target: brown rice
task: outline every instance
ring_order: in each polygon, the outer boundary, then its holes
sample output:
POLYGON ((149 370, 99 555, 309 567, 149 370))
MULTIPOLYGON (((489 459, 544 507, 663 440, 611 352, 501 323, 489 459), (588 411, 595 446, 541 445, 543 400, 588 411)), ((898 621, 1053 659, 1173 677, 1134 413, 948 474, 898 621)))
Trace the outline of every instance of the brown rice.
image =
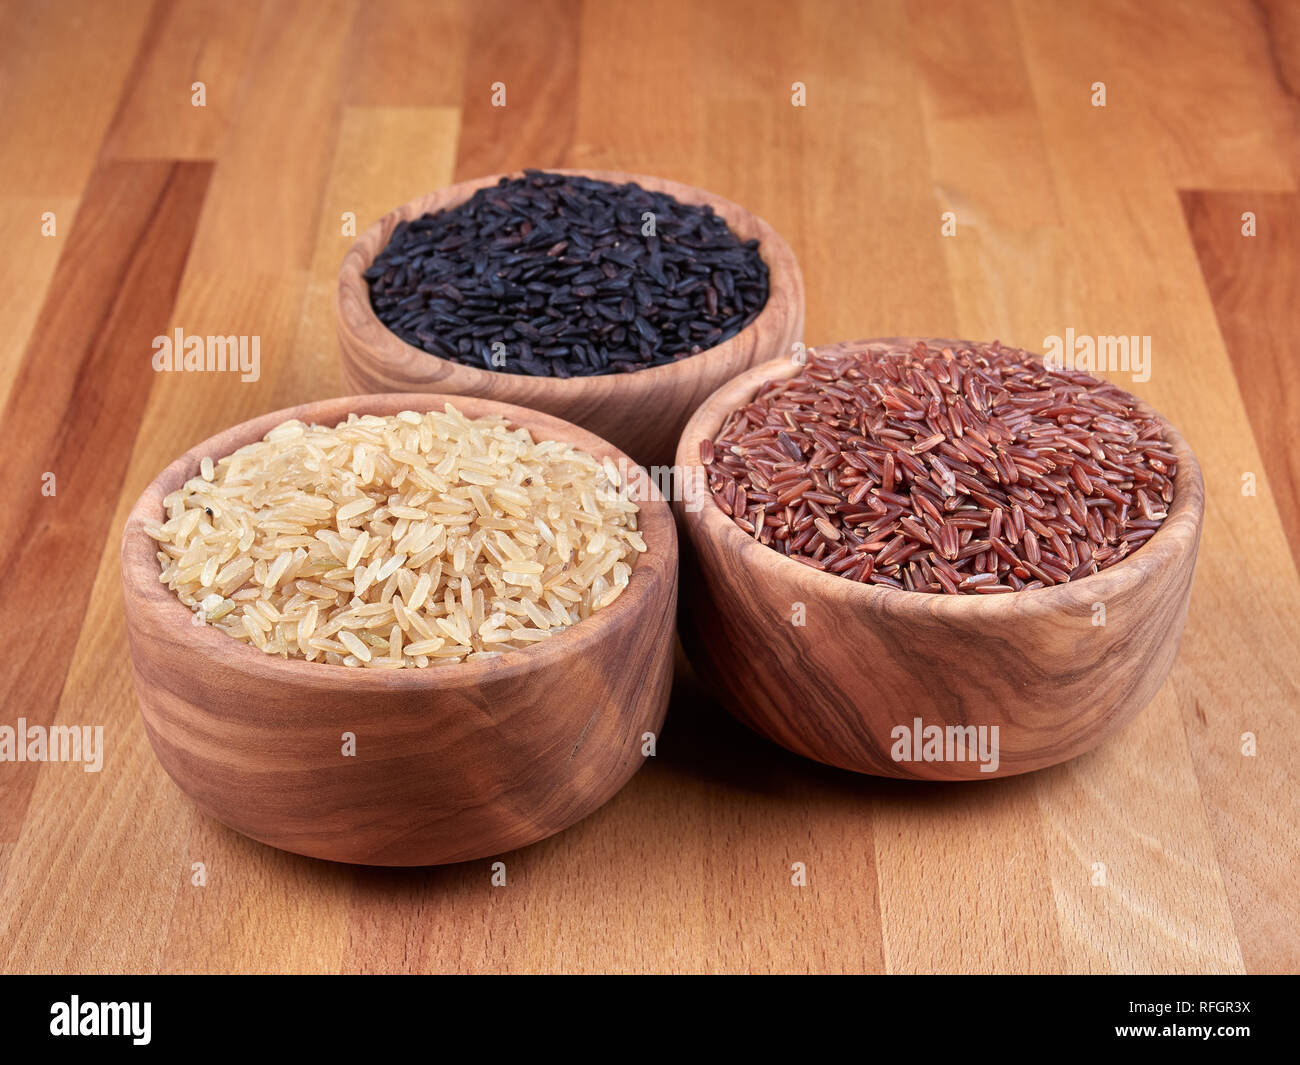
POLYGON ((449 404, 442 412, 352 416, 333 428, 286 421, 258 441, 217 460, 203 457, 198 475, 165 498, 166 520, 145 529, 159 544, 160 579, 204 622, 267 653, 340 665, 379 668, 420 667, 487 657, 540 642, 608 605, 625 589, 644 542, 637 530, 638 507, 621 490, 618 468, 565 443, 540 440, 494 416, 470 420, 449 404))

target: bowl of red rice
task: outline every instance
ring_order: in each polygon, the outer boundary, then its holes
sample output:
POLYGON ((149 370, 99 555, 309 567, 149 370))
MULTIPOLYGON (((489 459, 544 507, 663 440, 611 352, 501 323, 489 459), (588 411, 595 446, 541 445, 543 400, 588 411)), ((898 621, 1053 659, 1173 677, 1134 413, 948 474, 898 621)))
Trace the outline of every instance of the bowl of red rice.
POLYGON ((676 506, 684 535, 681 634, 689 658, 734 715, 757 732, 807 758, 867 774, 917 779, 985 779, 1035 770, 1079 756, 1121 728, 1155 697, 1172 665, 1185 621, 1202 521, 1204 490, 1197 460, 1179 431, 1150 407, 1113 384, 1003 345, 928 338, 887 338, 835 344, 763 364, 723 385, 698 409, 680 440, 677 458, 687 488, 676 506))

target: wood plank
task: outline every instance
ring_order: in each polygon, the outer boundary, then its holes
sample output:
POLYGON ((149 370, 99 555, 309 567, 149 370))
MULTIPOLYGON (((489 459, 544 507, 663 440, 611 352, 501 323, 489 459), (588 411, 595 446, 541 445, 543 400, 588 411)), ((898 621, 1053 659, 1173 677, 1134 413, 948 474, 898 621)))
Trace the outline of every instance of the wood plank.
POLYGON ((797 249, 808 291, 806 340, 810 345, 866 336, 952 335, 941 331, 956 325, 955 299, 945 265, 939 225, 941 206, 931 182, 915 180, 931 166, 918 76, 909 59, 911 30, 901 7, 863 10, 856 4, 835 5, 824 19, 808 13, 805 58, 808 105, 804 110, 789 107, 789 84, 779 85, 785 121, 802 124, 798 171, 785 176, 780 188, 801 190, 795 198, 805 209, 797 249), (847 142, 835 132, 847 128, 856 132, 847 142))
POLYGON ((135 0, 114 10, 98 4, 69 21, 65 12, 43 3, 9 3, 0 8, 0 128, 5 130, 5 166, 0 169, 0 237, 7 251, 0 275, 0 403, 7 397, 56 261, 72 225, 79 197, 96 161, 98 147, 131 68, 131 62, 150 18, 148 0, 135 0), (42 216, 47 211, 55 215, 56 237, 42 236, 42 216))
POLYGON ((738 19, 724 7, 699 7, 690 44, 703 133, 697 181, 756 210, 782 232, 799 257, 807 289, 806 342, 811 345, 855 337, 904 333, 955 325, 953 298, 944 268, 939 223, 940 205, 930 184, 910 178, 930 167, 918 81, 908 56, 910 31, 902 8, 863 9, 859 4, 834 2, 811 9, 768 2, 761 17, 738 19), (798 81, 806 87, 806 107, 793 106, 792 87, 798 81))
POLYGON ((14 197, 0 197, 0 243, 7 251, 0 265, 0 404, 4 403, 37 321, 44 295, 53 277, 57 263, 75 219, 78 198, 14 197), (53 214, 54 236, 43 233, 43 217, 47 211, 53 214))
MULTIPOLYGON (((881 971, 884 961, 875 891, 874 831, 860 778, 803 761, 759 739, 716 708, 686 671, 682 670, 657 755, 615 800, 575 829, 529 850, 524 875, 538 918, 527 925, 526 968, 538 972, 810 972, 881 971), (806 885, 794 884, 796 861, 804 866, 806 885), (579 951, 573 945, 586 941, 591 949, 579 951)), ((493 926, 508 929, 510 914, 501 913, 493 926)))
POLYGON ((955 212, 960 229, 973 226, 997 230, 1000 238, 1060 223, 1060 215, 1031 84, 1025 67, 1014 12, 1008 0, 986 0, 954 6, 942 0, 908 0, 910 40, 922 86, 931 169, 943 208, 955 212))
MULTIPOLYGON (((1257 25, 1269 68, 1283 93, 1293 99, 1300 95, 1300 8, 1286 0, 1259 0, 1253 7, 1258 16, 1257 25)), ((1294 139, 1300 140, 1300 115, 1296 115, 1293 107, 1290 128, 1294 139)))
MULTIPOLYGON (((273 406, 274 370, 283 360, 268 360, 269 374, 255 383, 243 383, 233 374, 159 374, 153 382, 96 578, 91 605, 58 706, 58 722, 89 720, 107 706, 105 732, 114 754, 113 780, 134 783, 134 790, 114 789, 91 804, 70 804, 56 799, 65 784, 47 773, 38 783, 42 818, 26 822, 16 865, 32 875, 14 887, 18 899, 39 896, 49 874, 76 883, 87 855, 118 854, 131 875, 95 879, 96 907, 119 927, 131 927, 146 899, 147 921, 124 952, 110 940, 88 936, 65 942, 49 938, 49 923, 22 924, 13 955, 15 968, 27 954, 59 958, 57 969, 175 971, 270 970, 276 967, 255 942, 220 934, 228 912, 250 906, 249 892, 261 892, 265 882, 230 873, 250 850, 267 862, 290 857, 253 844, 200 816, 155 760, 138 717, 123 624, 117 554, 121 527, 136 496, 163 465, 199 438, 222 427, 228 417, 244 418, 273 406), (203 862, 208 880, 203 888, 192 884, 193 862, 203 862)), ((301 311, 302 276, 281 278, 214 278, 186 271, 167 329, 182 328, 187 335, 228 334, 234 321, 260 337, 267 351, 288 350, 301 311)), ((80 920, 81 897, 69 894, 44 908, 56 926, 80 920)), ((291 959, 276 947, 288 968, 330 967, 316 953, 320 941, 304 934, 296 940, 308 953, 291 959)), ((291 909, 277 911, 277 918, 289 924, 291 909)), ((316 928, 325 928, 325 916, 317 910, 316 928)), ((330 867, 306 862, 325 875, 330 867)))
POLYGON ((1262 459, 1263 473, 1286 530, 1293 559, 1300 565, 1300 460, 1291 446, 1268 446, 1268 442, 1285 440, 1300 422, 1300 384, 1294 371, 1294 350, 1285 339, 1294 334, 1289 325, 1300 326, 1295 294, 1300 288, 1300 268, 1292 251, 1300 244, 1300 196, 1278 193, 1184 190, 1182 204, 1204 279, 1262 459), (1256 236, 1242 235, 1246 213, 1255 215, 1256 236))
POLYGON ((284 406, 343 393, 336 335, 336 296, 338 272, 342 258, 359 233, 384 214, 402 204, 450 182, 459 127, 459 110, 451 107, 414 108, 346 107, 342 111, 337 145, 321 207, 315 244, 299 326, 287 364, 279 368, 277 391, 284 406), (350 233, 344 230, 345 213, 355 221, 350 233))
MULTIPOLYGON (((178 277, 211 170, 207 164, 130 163, 105 165, 91 181, 81 222, 73 231, 56 276, 55 295, 47 304, 5 412, 6 424, 22 433, 32 449, 4 466, 4 488, 19 505, 5 509, 3 571, 12 593, 0 606, 0 623, 11 632, 20 624, 33 643, 21 669, 5 676, 4 705, 18 707, 29 723, 47 726, 55 720, 66 678, 76 659, 73 650, 93 599, 91 586, 98 557, 86 544, 113 544, 109 521, 142 409, 152 385, 151 340, 168 315, 178 277), (57 495, 46 498, 36 488, 45 468, 57 476, 57 495), (83 319, 61 313, 63 299, 74 299, 85 312, 83 319)), ((31 793, 42 769, 66 776, 71 766, 6 765, 0 780, 0 840, 17 841, 20 828, 37 834, 59 804, 42 804, 35 818, 26 818, 31 793)), ((11 904, 24 896, 13 887, 33 874, 45 884, 44 866, 18 859, 6 880, 5 901, 11 904)), ((94 794, 72 807, 80 821, 99 807, 94 794)), ((92 791, 102 778, 96 776, 74 782, 92 791)), ((110 774, 107 780, 129 791, 131 782, 110 774)), ((44 836, 67 848, 66 836, 44 836)), ((101 719, 97 707, 87 711, 93 723, 101 719)))
POLYGON ((430 871, 359 870, 353 899, 347 971, 560 972, 880 971, 883 959, 876 909, 871 820, 859 778, 800 760, 764 742, 713 707, 687 676, 673 698, 686 711, 662 737, 656 758, 607 806, 559 836, 496 859, 430 871), (506 885, 491 886, 492 860, 505 862, 506 885), (807 869, 807 887, 794 886, 792 864, 799 860, 807 869))
MULTIPOLYGON (((729 161, 737 173, 766 175, 779 203, 781 189, 801 188, 803 242, 795 245, 809 283, 807 340, 812 344, 852 336, 896 335, 904 323, 955 326, 956 314, 940 230, 941 203, 932 183, 910 177, 930 172, 933 164, 925 126, 923 84, 909 56, 915 31, 902 7, 870 9, 838 5, 828 19, 805 14, 801 23, 770 35, 771 66, 781 70, 783 48, 772 42, 790 42, 790 59, 779 77, 773 72, 763 83, 776 90, 770 122, 753 141, 734 137, 753 153, 786 126, 797 140, 795 173, 783 173, 753 157, 729 161), (807 82, 807 108, 790 105, 789 85, 794 79, 807 82), (853 139, 837 138, 833 130, 854 128, 853 139), (834 233, 834 241, 814 236, 834 233)), ((872 781, 871 819, 878 901, 863 892, 863 878, 855 878, 853 910, 873 902, 881 928, 883 971, 950 970, 991 946, 980 964, 991 969, 1052 966, 1057 947, 1042 879, 1045 866, 1032 815, 991 793, 978 796, 983 817, 1030 842, 1019 849, 1022 861, 1008 872, 1003 835, 953 828, 951 805, 929 805, 914 791, 872 781), (984 878, 990 869, 1001 873, 993 882, 984 878), (933 880, 936 864, 949 872, 933 880), (951 889, 953 876, 961 876, 961 888, 951 889)), ((819 817, 846 816, 861 796, 819 809, 819 817)), ((848 878, 852 863, 836 862, 831 873, 838 882, 848 878)), ((713 67, 724 94, 723 78, 735 71, 713 67)), ((848 944, 833 953, 848 967, 848 944)), ((739 124, 732 113, 732 129, 752 128, 753 118, 739 124)))
POLYGON ((207 206, 195 239, 190 266, 199 273, 237 272, 266 274, 305 269, 310 261, 321 192, 334 148, 334 136, 343 89, 339 81, 347 60, 351 27, 358 8, 355 0, 294 0, 263 8, 250 51, 248 71, 212 183, 207 206))
POLYGON ((155 158, 196 159, 213 158, 219 153, 239 104, 243 72, 248 61, 261 5, 249 0, 191 0, 182 4, 172 1, 156 5, 120 104, 105 138, 102 154, 110 158, 155 158), (199 81, 204 84, 204 105, 194 106, 192 86, 199 81))
POLYGON ((480 0, 472 5, 461 97, 463 119, 454 178, 459 181, 526 167, 562 166, 572 141, 572 102, 575 95, 576 58, 581 7, 579 0, 540 0, 521 6, 505 0, 480 0), (492 106, 496 83, 505 83, 505 106, 492 106))
MULTIPOLYGON (((342 961, 343 925, 351 877, 347 869, 271 849, 239 835, 212 820, 190 811, 195 827, 183 850, 174 851, 183 876, 157 964, 159 971, 185 973, 291 973, 336 971, 342 961), (206 886, 194 886, 190 871, 194 862, 205 864, 206 886), (238 926, 232 929, 232 915, 240 915, 238 926)), ((167 802, 174 807, 188 805, 172 783, 167 802)))
POLYGON ((1074 76, 1060 84, 1056 98, 1039 91, 1044 109, 1081 104, 1073 113, 1077 128, 1094 130, 1093 158, 1117 171, 1136 167, 1141 156, 1116 155, 1106 147, 1108 131, 1142 130, 1144 143, 1177 187, 1257 188, 1284 191, 1295 189, 1295 174, 1288 162, 1296 150, 1293 104, 1274 73, 1275 67, 1257 9, 1247 0, 1196 0, 1186 3, 1138 4, 1112 0, 1085 7, 1034 4, 1022 1, 1016 6, 1024 24, 1041 24, 1049 19, 1074 43, 1067 67, 1074 76), (1094 109, 1089 102, 1094 81, 1107 86, 1107 107, 1094 109))
MULTIPOLYGON (((0 628, 26 633, 25 651, 4 678, 3 703, 20 709, 32 724, 48 724, 52 719, 90 593, 97 553, 85 546, 104 542, 141 412, 153 383, 152 340, 167 318, 211 169, 203 163, 106 163, 93 178, 3 414, 8 438, 25 444, 0 470, 0 483, 12 504, 0 511, 0 574, 8 590, 0 607, 0 628), (56 474, 56 495, 41 495, 42 475, 56 474)), ((28 763, 6 766, 0 790, 0 840, 13 841, 23 818, 37 767, 28 763)))
POLYGON ((694 183, 700 181, 691 171, 702 156, 701 99, 697 92, 695 63, 681 61, 687 31, 699 6, 687 0, 651 0, 638 4, 587 4, 582 7, 579 41, 640 42, 651 26, 657 43, 652 47, 581 47, 578 52, 573 105, 575 112, 573 141, 563 161, 568 166, 641 173, 694 183), (665 106, 664 85, 673 85, 672 106, 665 106))
MULTIPOLYGON (((1264 469, 1200 276, 1194 250, 1186 240, 1183 216, 1159 146, 1140 123, 1091 125, 1080 117, 1089 104, 1076 91, 1089 80, 1090 53, 1081 49, 1073 17, 1059 18, 1022 4, 1017 7, 1030 75, 1034 82, 1075 268, 1082 284, 1057 334, 1072 326, 1079 335, 1151 335, 1153 369, 1148 383, 1123 382, 1178 424, 1200 458, 1207 489, 1207 503, 1197 576, 1181 651, 1165 690, 1176 695, 1185 741, 1170 734, 1160 751, 1175 761, 1184 741, 1197 777, 1245 965, 1250 972, 1277 968, 1300 955, 1300 930, 1295 901, 1279 896, 1275 884, 1300 877, 1300 803, 1287 781, 1300 749, 1291 718, 1300 696, 1293 673, 1282 664, 1291 654, 1259 656, 1258 647, 1300 647, 1300 622, 1294 611, 1300 584, 1266 483, 1255 500, 1241 497, 1241 472, 1264 469), (1241 738, 1246 731, 1270 737, 1258 758, 1242 757, 1241 738), (1288 826, 1280 833, 1267 829, 1279 815, 1288 826)), ((1193 892, 1200 876, 1185 871, 1178 889, 1193 892)), ((1138 780, 1124 799, 1152 800, 1138 780)), ((1165 913, 1164 901, 1151 899, 1150 912, 1165 913)))
POLYGON ((460 107, 473 6, 454 0, 369 0, 358 13, 353 29, 352 60, 347 71, 345 103, 354 107, 460 107))
MULTIPOLYGON (((159 382, 132 465, 130 498, 176 453, 227 424, 301 400, 307 391, 324 396, 338 391, 333 342, 314 349, 333 313, 309 292, 308 283, 325 272, 304 250, 317 228, 331 233, 329 258, 343 254, 336 213, 321 201, 334 143, 331 139, 303 159, 296 126, 302 117, 279 106, 266 115, 242 112, 219 167, 246 165, 283 188, 278 171, 293 155, 296 178, 293 209, 273 220, 251 259, 231 259, 224 249, 230 233, 222 230, 245 210, 249 176, 226 170, 231 179, 215 191, 203 221, 207 252, 192 257, 177 304, 176 321, 191 335, 243 333, 260 337, 263 359, 259 381, 245 383, 232 376, 169 375, 159 382), (290 357, 311 347, 312 358, 290 357)), ((163 808, 194 820, 194 832, 183 852, 155 854, 187 869, 193 861, 202 861, 210 875, 203 889, 183 880, 158 942, 158 967, 168 971, 315 971, 340 968, 348 879, 342 870, 269 850, 200 817, 169 781, 163 808), (229 937, 223 933, 230 911, 266 913, 278 929, 293 929, 293 949, 279 935, 229 937)), ((255 76, 244 97, 246 107, 259 109, 297 93, 302 77, 319 79, 307 120, 332 127, 337 120, 342 88, 337 79, 344 41, 338 26, 351 23, 352 10, 338 7, 306 26, 292 11, 265 18, 258 31, 259 47, 289 60, 255 76)), ((355 156, 370 178, 376 175, 363 151, 355 156)), ((348 203, 364 222, 369 203, 348 203)))
POLYGON ((984 785, 945 786, 889 782, 885 795, 874 803, 887 972, 897 973, 964 972, 1053 972, 1064 968, 1064 954, 1050 895, 1042 880, 1050 855, 1036 813, 1025 801, 1034 786, 1027 778, 1013 778, 984 785))
POLYGON ((1033 781, 1047 836, 1052 890, 1063 938, 1062 967, 1074 973, 1233 973, 1245 971, 1231 909, 1196 773, 1184 738, 1176 690, 1168 684, 1156 700, 1134 723, 1102 747, 1067 765, 1048 770, 1033 781))
POLYGON ((0 196, 32 196, 54 200, 79 197, 96 164, 99 149, 150 18, 151 0, 129 0, 112 4, 52 4, 29 0, 0 7, 0 129, 4 130, 4 167, 0 167, 0 196))
POLYGON ((175 787, 154 758, 138 719, 123 626, 117 566, 119 515, 105 544, 83 626, 54 719, 60 726, 103 727, 104 763, 100 773, 86 773, 77 764, 50 764, 40 768, 19 839, 8 847, 11 861, 0 894, 0 970, 7 972, 153 972, 159 968, 161 948, 176 895, 189 884, 188 841, 199 819, 192 807, 174 802, 175 787))
MULTIPOLYGON (((1175 702, 1165 695, 1129 730, 1086 758, 1040 775, 1028 794, 1037 797, 1043 823, 1037 830, 1052 884, 1051 922, 1059 927, 1053 958, 1012 958, 1002 971, 1128 971, 1150 958, 1161 971, 1224 971, 1240 967, 1227 903, 1175 702), (1133 778, 1135 738, 1164 731, 1162 776, 1171 778, 1179 788, 1154 789, 1133 778), (1207 865, 1206 880, 1171 891, 1172 876, 1195 866, 1169 860, 1190 850, 1207 865), (1091 886, 1092 863, 1105 861, 1113 880, 1105 890, 1091 886), (1207 925, 1199 933, 1186 927, 1197 916, 1207 925), (1098 761, 1109 771, 1088 771, 1098 761)), ((1060 209, 1048 148, 1059 126, 1039 119, 1029 73, 1022 58, 1015 15, 1008 4, 986 2, 944 19, 944 33, 919 36, 926 53, 928 120, 937 186, 960 189, 957 232, 944 241, 961 306, 961 336, 1004 339, 1040 351, 1048 334, 1062 334, 1070 323, 1089 320, 1113 304, 1091 298, 1087 278, 1076 273, 1077 246, 1090 236, 1060 209), (954 79, 986 58, 996 71, 991 86, 965 93, 954 79), (980 163, 964 164, 973 143, 1002 160, 1000 178, 986 182, 980 163)), ((954 966, 929 957, 921 969, 972 969, 974 957, 954 966)), ((927 5, 912 4, 913 19, 934 15, 927 5)), ((1115 243, 1137 234, 1116 225, 1115 243)), ((1149 185, 1124 191, 1145 198, 1149 185)), ((997 957, 981 944, 976 956, 997 957)))
MULTIPOLYGON (((1300 234, 1300 200, 1295 195, 1197 191, 1183 193, 1184 210, 1258 451, 1224 476, 1224 503, 1250 556, 1272 559, 1282 585, 1269 596, 1293 623, 1296 597, 1284 555, 1271 540, 1257 536, 1260 524, 1270 528, 1275 507, 1290 543, 1292 565, 1300 564, 1300 478, 1285 442, 1293 431, 1300 400, 1294 374, 1285 373, 1293 356, 1280 339, 1288 334, 1286 323, 1295 316, 1296 264, 1291 250, 1300 234), (1242 211, 1257 213, 1257 237, 1241 236, 1242 211), (1243 496, 1241 476, 1254 471, 1260 486, 1258 497, 1243 496)), ((1300 692, 1292 674, 1272 697, 1280 700, 1282 713, 1260 713, 1258 686, 1251 674, 1248 688, 1225 706, 1200 685, 1188 690, 1194 713, 1188 727, 1211 746, 1214 757, 1202 767, 1203 788, 1242 797, 1242 802, 1206 804, 1213 824, 1234 853, 1225 860, 1225 877, 1239 899, 1237 926, 1251 971, 1290 972, 1300 956, 1300 904, 1286 886, 1300 878, 1294 790, 1285 780, 1295 754, 1293 714, 1300 692), (1242 756, 1245 734, 1258 736, 1264 758, 1242 756)), ((1294 656, 1294 625, 1277 628, 1268 613, 1252 626, 1259 646, 1278 650, 1267 659, 1281 663, 1294 656)), ((1219 638, 1235 623, 1215 618, 1219 638)), ((1233 650, 1247 657, 1247 632, 1233 650)))
MULTIPOLYGON (((330 954, 330 914, 324 905, 316 907, 314 935, 296 924, 295 907, 315 897, 312 884, 328 885, 339 872, 319 863, 303 863, 309 870, 294 877, 294 859, 247 840, 202 816, 161 769, 147 744, 128 672, 119 731, 139 750, 140 774, 155 790, 148 803, 108 804, 99 813, 109 826, 125 818, 136 823, 131 844, 141 871, 165 886, 165 901, 147 935, 154 970, 187 972, 313 970, 337 967, 337 953, 330 954), (256 935, 227 934, 230 913, 266 913, 294 930, 293 945, 264 929, 256 935), (208 884, 200 889, 191 883, 193 862, 204 862, 208 884), (274 903, 274 884, 290 884, 293 896, 274 903)), ((93 687, 95 680, 130 664, 123 636, 116 543, 127 512, 141 490, 174 456, 225 426, 285 404, 280 377, 294 372, 288 357, 302 312, 305 277, 301 270, 274 277, 215 275, 186 270, 169 326, 197 336, 243 333, 261 338, 261 378, 245 384, 234 374, 161 374, 155 381, 130 460, 110 540, 111 551, 102 559, 99 577, 112 611, 88 621, 60 710, 60 719, 72 710, 78 686, 93 687)), ((132 905, 121 885, 104 885, 99 906, 111 910, 132 905)))

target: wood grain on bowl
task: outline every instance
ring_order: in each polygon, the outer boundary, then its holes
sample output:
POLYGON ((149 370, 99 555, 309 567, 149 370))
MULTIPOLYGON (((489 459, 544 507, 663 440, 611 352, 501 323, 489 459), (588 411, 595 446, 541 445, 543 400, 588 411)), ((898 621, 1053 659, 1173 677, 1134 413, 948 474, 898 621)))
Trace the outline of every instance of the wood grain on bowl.
POLYGON ((362 275, 386 245, 397 223, 460 204, 481 188, 497 184, 500 175, 460 183, 412 201, 387 214, 364 232, 344 258, 338 281, 338 334, 343 378, 357 392, 431 392, 473 395, 544 411, 584 427, 646 465, 671 463, 682 428, 699 403, 723 382, 751 366, 787 351, 803 335, 804 287, 797 260, 786 242, 762 219, 730 201, 691 186, 642 175, 603 170, 557 170, 614 183, 633 181, 648 189, 671 194, 683 203, 710 204, 742 240, 759 239, 759 251, 769 268, 769 299, 754 321, 729 340, 698 354, 670 364, 631 372, 563 379, 501 373, 460 365, 407 344, 380 322, 370 305, 369 286, 362 275))
POLYGON ((196 473, 203 456, 222 457, 290 417, 332 426, 353 412, 382 414, 438 408, 450 400, 470 418, 496 412, 540 439, 561 440, 617 463, 623 454, 592 434, 550 416, 483 399, 422 394, 354 397, 307 404, 237 425, 185 453, 149 486, 130 513, 122 538, 122 578, 135 683, 149 740, 163 767, 203 811, 250 837, 296 853, 340 861, 381 865, 426 865, 461 861, 511 850, 551 835, 592 812, 620 789, 642 764, 643 735, 660 731, 671 681, 677 571, 676 532, 667 503, 655 492, 640 503, 639 526, 646 545, 624 592, 612 604, 545 642, 491 659, 420 669, 375 671, 270 656, 209 626, 195 625, 190 611, 160 582, 154 542, 143 532, 144 521, 162 517, 162 499, 196 473), (343 753, 349 737, 354 737, 355 755, 343 753))
MULTIPOLYGON (((1170 513, 1155 535, 1131 556, 1097 574, 1053 587, 984 597, 928 594, 868 585, 811 569, 752 539, 715 505, 703 476, 684 478, 692 493, 676 506, 689 540, 683 552, 682 640, 696 669, 712 680, 733 715, 782 746, 818 761, 874 775, 931 779, 985 779, 1030 771, 1067 760, 1095 746, 1133 717, 1154 697, 1172 665, 1185 622, 1204 506, 1204 491, 1197 460, 1177 430, 1162 422, 1179 461, 1170 513), (953 743, 996 739, 996 759, 917 759, 919 728, 953 729, 953 743)), ((800 368, 784 357, 753 369, 722 387, 701 406, 683 433, 676 460, 684 468, 700 466, 700 441, 714 438, 728 414, 750 400, 764 381, 792 376, 800 368)), ((857 341, 835 347, 852 350, 876 341, 857 341)), ((920 338, 886 338, 892 345, 920 338)), ((941 346, 955 341, 922 338, 941 346)))

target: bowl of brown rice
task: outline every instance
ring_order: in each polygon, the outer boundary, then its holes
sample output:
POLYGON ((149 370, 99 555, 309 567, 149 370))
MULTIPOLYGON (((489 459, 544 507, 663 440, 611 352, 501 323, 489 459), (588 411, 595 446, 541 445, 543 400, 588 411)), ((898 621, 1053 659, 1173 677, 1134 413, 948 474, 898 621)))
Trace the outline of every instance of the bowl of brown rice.
POLYGON ((760 733, 803 756, 855 771, 903 779, 983 779, 1031 771, 1075 757, 1120 729, 1154 697, 1172 666, 1186 617, 1205 496, 1197 459, 1177 429, 1139 399, 1084 372, 1047 368, 1037 356, 1001 345, 929 338, 884 338, 810 349, 806 361, 773 360, 725 384, 698 409, 680 440, 677 459, 688 490, 676 505, 686 537, 681 635, 691 661, 735 716, 760 733))
POLYGON ((677 569, 676 534, 669 506, 638 467, 605 441, 555 417, 489 400, 457 396, 394 394, 332 399, 275 412, 230 428, 189 450, 151 482, 128 516, 122 543, 122 579, 133 670, 146 732, 161 765, 205 813, 259 842, 318 858, 375 865, 438 865, 496 854, 541 840, 586 816, 615 794, 641 765, 665 714, 671 676, 677 569))

